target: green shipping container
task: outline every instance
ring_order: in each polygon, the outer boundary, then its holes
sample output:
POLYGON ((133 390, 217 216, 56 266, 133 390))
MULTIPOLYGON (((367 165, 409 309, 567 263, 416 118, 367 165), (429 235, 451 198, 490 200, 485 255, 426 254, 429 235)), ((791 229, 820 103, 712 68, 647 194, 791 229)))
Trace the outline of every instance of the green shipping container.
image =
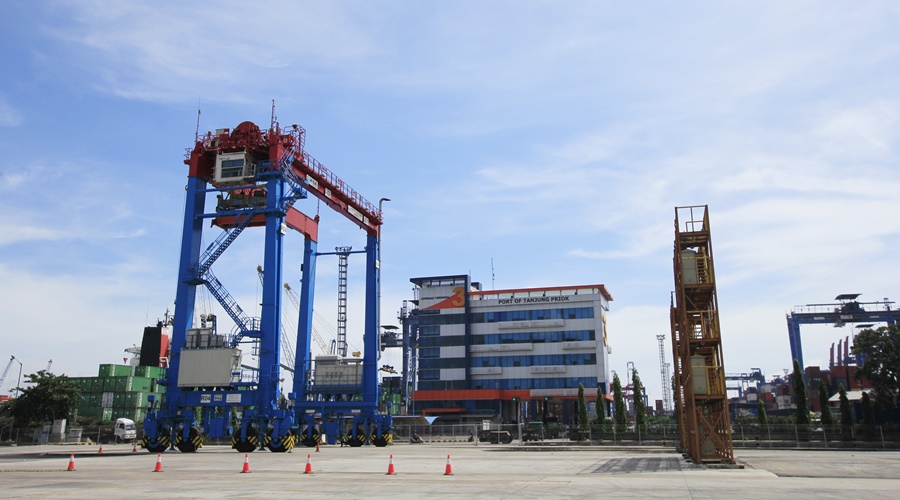
POLYGON ((136 408, 143 408, 146 404, 146 400, 147 392, 131 392, 127 393, 125 406, 136 408))
POLYGON ((147 392, 152 391, 153 379, 148 377, 132 377, 131 387, 127 391, 138 392, 147 392))
POLYGON ((99 370, 98 373, 99 377, 124 376, 128 376, 132 375, 132 367, 128 365, 105 364, 99 366, 99 370))
POLYGON ((94 392, 115 392, 115 381, 116 383, 115 377, 109 376, 107 377, 102 377, 98 378, 98 382, 94 388, 94 392))

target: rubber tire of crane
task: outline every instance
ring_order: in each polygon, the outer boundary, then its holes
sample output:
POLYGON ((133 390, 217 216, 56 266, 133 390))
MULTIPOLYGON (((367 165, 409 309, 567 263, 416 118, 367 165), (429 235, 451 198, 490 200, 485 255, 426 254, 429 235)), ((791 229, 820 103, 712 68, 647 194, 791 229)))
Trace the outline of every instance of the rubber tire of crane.
POLYGON ((254 427, 251 426, 247 428, 247 440, 241 440, 240 435, 240 428, 236 429, 232 436, 233 446, 234 449, 241 453, 249 453, 253 452, 257 449, 258 445, 257 433, 254 427))
POLYGON ((501 435, 501 439, 502 443, 507 444, 508 444, 512 443, 513 439, 512 435, 507 434, 502 436, 501 435))
POLYGON ((158 439, 150 440, 145 438, 145 443, 144 441, 143 446, 149 453, 162 453, 167 450, 168 446, 162 443, 158 439))
POLYGON ((144 435, 141 441, 142 447, 146 449, 151 453, 164 453, 168 448, 170 443, 168 429, 158 430, 158 437, 151 439, 144 435))
POLYGON ((321 434, 317 428, 313 427, 312 432, 312 436, 309 436, 309 427, 302 427, 301 434, 301 440, 302 444, 306 447, 314 447, 321 442, 321 434))
POLYGON ((280 438, 271 437, 272 431, 269 431, 270 440, 266 447, 272 452, 277 453, 281 453, 289 451, 293 449, 297 440, 297 436, 295 431, 292 428, 288 433, 280 438))
POLYGON ((373 435, 372 439, 372 443, 377 447, 385 447, 392 442, 390 433, 384 432, 380 438, 373 435))
POLYGON ((360 447, 364 445, 366 441, 366 435, 365 431, 363 427, 357 427, 355 440, 352 433, 348 433, 348 443, 350 447, 360 447))
POLYGON ((192 453, 197 451, 202 445, 202 436, 198 428, 194 426, 190 426, 187 440, 182 440, 180 434, 179 435, 175 446, 183 453, 192 453))

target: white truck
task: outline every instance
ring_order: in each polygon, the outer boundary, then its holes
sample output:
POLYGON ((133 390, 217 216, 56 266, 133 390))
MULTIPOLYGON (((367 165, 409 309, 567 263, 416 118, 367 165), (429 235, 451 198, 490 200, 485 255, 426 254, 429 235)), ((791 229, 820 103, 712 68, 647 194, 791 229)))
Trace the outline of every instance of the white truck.
POLYGON ((115 423, 114 438, 116 443, 128 441, 133 441, 136 437, 136 427, 133 420, 125 418, 118 418, 115 423))

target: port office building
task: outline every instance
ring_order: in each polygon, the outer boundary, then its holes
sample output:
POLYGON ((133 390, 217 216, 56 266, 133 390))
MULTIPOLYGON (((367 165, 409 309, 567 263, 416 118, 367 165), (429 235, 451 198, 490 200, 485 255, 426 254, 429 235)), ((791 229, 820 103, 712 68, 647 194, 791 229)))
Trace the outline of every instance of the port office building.
POLYGON ((406 399, 412 414, 439 416, 444 423, 491 420, 498 422, 526 421, 552 413, 568 419, 574 411, 579 383, 585 387, 585 400, 596 401, 598 386, 604 395, 609 394, 608 363, 609 346, 607 338, 606 317, 612 297, 603 284, 496 290, 483 290, 480 283, 471 281, 468 275, 413 278, 415 300, 405 302, 401 315, 409 344, 404 361, 412 390, 406 399))

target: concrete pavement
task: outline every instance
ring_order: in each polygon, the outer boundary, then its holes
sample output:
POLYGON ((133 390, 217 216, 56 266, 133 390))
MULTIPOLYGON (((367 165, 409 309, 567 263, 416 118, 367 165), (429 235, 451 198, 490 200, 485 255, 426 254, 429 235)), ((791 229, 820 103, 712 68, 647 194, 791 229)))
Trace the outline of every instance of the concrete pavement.
POLYGON ((769 450, 737 450, 736 456, 743 469, 712 469, 687 463, 672 448, 563 447, 547 448, 493 445, 417 445, 399 444, 385 448, 322 446, 320 452, 301 447, 286 455, 257 451, 249 454, 250 474, 241 473, 245 456, 224 446, 207 446, 192 455, 171 451, 162 454, 162 473, 154 473, 156 455, 140 450, 133 454, 131 445, 104 445, 102 455, 96 446, 68 445, 0 448, 0 498, 44 497, 83 498, 137 498, 152 495, 162 498, 270 498, 287 494, 307 498, 578 498, 818 498, 900 498, 900 452, 769 450), (75 454, 76 472, 65 472, 71 452, 75 454), (393 455, 395 475, 387 475, 389 455, 393 455), (445 476, 447 454, 451 457, 452 476, 445 476), (313 474, 303 474, 309 453, 313 474))

